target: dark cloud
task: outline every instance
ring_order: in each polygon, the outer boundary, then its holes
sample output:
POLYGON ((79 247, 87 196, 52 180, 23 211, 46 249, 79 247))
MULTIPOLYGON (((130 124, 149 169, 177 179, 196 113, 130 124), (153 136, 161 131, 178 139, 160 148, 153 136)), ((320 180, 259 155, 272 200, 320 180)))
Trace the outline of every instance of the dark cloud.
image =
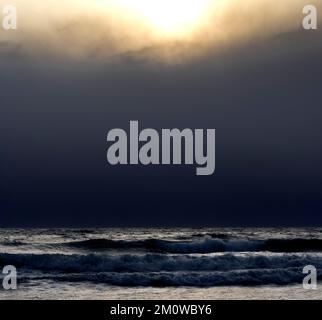
POLYGON ((204 56, 189 62, 168 65, 151 61, 150 51, 163 50, 156 46, 117 55, 112 62, 68 62, 54 58, 35 59, 22 57, 17 48, 8 55, 1 52, 8 44, 0 44, 1 55, 0 70, 1 99, 0 156, 1 226, 68 225, 72 226, 157 225, 179 226, 242 225, 321 225, 322 155, 321 103, 322 99, 322 32, 296 31, 220 50, 214 49, 204 56), (128 128, 130 120, 139 120, 141 127, 166 128, 217 128, 217 169, 215 175, 207 177, 196 177, 194 167, 171 166, 165 167, 110 167, 105 158, 107 144, 104 140, 109 129, 117 127, 128 128))

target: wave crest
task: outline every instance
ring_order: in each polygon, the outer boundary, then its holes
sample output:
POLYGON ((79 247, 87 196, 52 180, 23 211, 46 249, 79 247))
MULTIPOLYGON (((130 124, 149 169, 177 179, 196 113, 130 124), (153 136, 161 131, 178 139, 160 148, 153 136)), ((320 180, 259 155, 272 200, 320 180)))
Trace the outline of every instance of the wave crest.
POLYGON ((280 254, 272 256, 256 255, 239 255, 227 254, 211 256, 171 255, 154 254, 134 255, 136 254, 114 255, 99 255, 95 254, 83 255, 41 254, 0 254, 0 264, 12 264, 18 267, 28 269, 35 269, 45 271, 70 272, 147 272, 174 271, 221 271, 263 269, 273 269, 302 268, 306 265, 313 264, 318 268, 322 269, 322 255, 298 254, 280 254))
POLYGON ((199 240, 191 241, 174 241, 155 239, 150 239, 133 241, 100 239, 91 239, 82 241, 67 243, 68 246, 76 247, 82 249, 94 249, 98 250, 119 249, 127 250, 134 249, 139 249, 162 253, 201 253, 224 252, 243 252, 247 251, 252 252, 260 251, 281 252, 307 252, 322 251, 322 239, 271 239, 267 240, 253 239, 224 239, 207 236, 199 240))

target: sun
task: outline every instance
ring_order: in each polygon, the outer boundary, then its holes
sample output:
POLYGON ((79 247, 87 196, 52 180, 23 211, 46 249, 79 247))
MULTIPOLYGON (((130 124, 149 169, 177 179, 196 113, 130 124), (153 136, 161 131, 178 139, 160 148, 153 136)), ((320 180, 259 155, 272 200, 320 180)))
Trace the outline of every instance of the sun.
POLYGON ((117 0, 118 4, 126 9, 131 11, 149 24, 157 32, 164 35, 178 36, 187 34, 196 28, 201 19, 202 15, 206 12, 208 6, 211 0, 117 0))

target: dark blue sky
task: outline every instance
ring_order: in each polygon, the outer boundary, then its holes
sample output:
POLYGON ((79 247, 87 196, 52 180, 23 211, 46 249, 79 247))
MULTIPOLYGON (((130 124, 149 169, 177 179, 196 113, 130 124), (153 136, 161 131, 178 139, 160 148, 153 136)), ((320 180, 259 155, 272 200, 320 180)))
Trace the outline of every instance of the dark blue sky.
POLYGON ((89 64, 77 63, 67 66, 57 61, 32 61, 19 54, 19 49, 9 53, 0 47, 0 99, 1 103, 0 130, 0 226, 86 226, 313 226, 322 225, 322 48, 322 35, 320 31, 310 32, 299 31, 221 53, 211 53, 203 59, 177 66, 150 65, 134 57, 125 57, 122 64, 89 64), (164 128, 216 128, 216 173, 212 176, 201 177, 195 175, 195 167, 175 166, 134 166, 110 167, 106 160, 106 133, 113 128, 128 128, 130 120, 139 120, 141 127, 164 128))

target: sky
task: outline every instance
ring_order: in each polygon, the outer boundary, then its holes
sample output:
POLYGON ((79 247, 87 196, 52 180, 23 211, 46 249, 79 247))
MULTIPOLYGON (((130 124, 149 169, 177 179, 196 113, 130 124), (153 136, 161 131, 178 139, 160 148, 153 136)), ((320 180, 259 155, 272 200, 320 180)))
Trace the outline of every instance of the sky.
MULTIPOLYGON (((272 0, 242 0, 176 1, 156 1, 132 0, 80 0, 64 1, 17 0, 12 2, 18 9, 18 30, 0 31, 0 227, 16 227, 169 226, 189 227, 218 226, 322 226, 322 220, 322 108, 322 34, 321 29, 306 31, 302 26, 304 0, 286 0, 277 3, 272 0), (195 166, 110 166, 106 160, 107 143, 106 136, 109 130, 115 128, 128 129, 130 120, 138 120, 141 128, 216 128, 216 170, 214 176, 195 176, 195 166)), ((322 5, 318 0, 309 2, 315 4, 322 17, 322 5)))

